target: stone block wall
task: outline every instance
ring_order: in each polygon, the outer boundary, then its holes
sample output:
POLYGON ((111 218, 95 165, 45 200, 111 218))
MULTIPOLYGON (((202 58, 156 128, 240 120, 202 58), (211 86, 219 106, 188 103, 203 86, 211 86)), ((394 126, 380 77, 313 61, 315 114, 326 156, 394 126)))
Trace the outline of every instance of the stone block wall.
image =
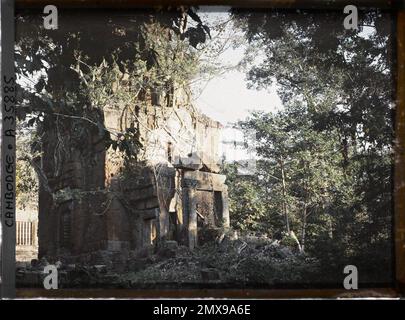
MULTIPOLYGON (((119 107, 106 106, 101 116, 108 131, 112 133, 123 133, 129 128, 136 128, 143 147, 137 155, 137 161, 128 162, 123 152, 105 147, 103 132, 93 126, 85 127, 85 133, 78 138, 71 134, 76 122, 63 120, 57 125, 48 122, 42 144, 43 154, 40 165, 48 181, 40 184, 39 211, 39 256, 80 256, 87 253, 95 252, 132 250, 157 245, 165 240, 175 240, 193 248, 197 243, 196 233, 201 220, 211 226, 219 225, 224 219, 230 223, 227 211, 225 177, 218 174, 218 147, 221 125, 195 110, 192 105, 179 100, 170 106, 155 106, 150 103, 119 107), (62 130, 70 134, 60 139, 62 130), (191 181, 194 187, 188 186, 191 181)), ((117 135, 112 134, 111 138, 116 139, 117 135)))

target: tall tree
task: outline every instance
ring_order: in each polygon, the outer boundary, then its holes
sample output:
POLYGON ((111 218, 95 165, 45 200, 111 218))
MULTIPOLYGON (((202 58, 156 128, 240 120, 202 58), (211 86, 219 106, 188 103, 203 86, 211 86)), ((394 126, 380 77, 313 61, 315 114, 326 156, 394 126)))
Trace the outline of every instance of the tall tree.
POLYGON ((338 245, 328 247, 337 249, 346 260, 361 264, 369 276, 362 279, 385 280, 390 277, 376 277, 376 270, 385 268, 389 269, 391 249, 391 178, 393 133, 392 116, 393 107, 392 44, 391 20, 389 14, 376 11, 360 12, 359 21, 360 30, 345 30, 342 23, 343 14, 335 12, 283 11, 278 10, 249 12, 238 10, 233 12, 250 45, 247 57, 260 53, 263 59, 253 65, 248 63, 250 69, 247 76, 251 87, 267 89, 275 83, 286 111, 274 116, 256 116, 251 124, 265 131, 268 144, 263 144, 263 152, 273 156, 288 144, 287 156, 297 159, 299 166, 279 169, 291 176, 290 188, 287 180, 286 189, 298 201, 295 207, 302 206, 301 221, 301 241, 309 242, 309 249, 321 256, 326 249, 318 250, 325 239, 338 245), (308 211, 314 203, 320 215, 309 215, 312 226, 308 226, 308 211), (282 133, 281 138, 271 132, 282 133), (331 173, 328 180, 323 176, 331 173), (283 122, 291 124, 279 126, 283 122), (300 180, 299 186, 293 185, 300 180), (313 236, 308 238, 310 232, 313 236))

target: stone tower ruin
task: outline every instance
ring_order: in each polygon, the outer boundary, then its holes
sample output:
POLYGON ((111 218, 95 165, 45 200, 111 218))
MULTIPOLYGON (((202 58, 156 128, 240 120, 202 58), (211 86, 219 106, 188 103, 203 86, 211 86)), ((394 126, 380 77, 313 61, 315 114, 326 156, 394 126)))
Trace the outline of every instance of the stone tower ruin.
MULTIPOLYGON (((106 129, 111 133, 127 132, 129 128, 133 129, 142 145, 134 160, 128 161, 122 151, 105 145, 105 132, 96 126, 89 124, 84 125, 73 119, 56 118, 56 122, 44 123, 45 133, 42 140, 41 170, 45 178, 40 180, 38 237, 39 241, 39 257, 50 257, 67 256, 83 258, 97 252, 118 252, 158 246, 167 240, 173 240, 192 249, 202 241, 200 231, 204 229, 227 228, 229 224, 228 198, 224 175, 219 174, 218 151, 221 124, 198 112, 187 99, 188 93, 177 89, 171 96, 170 103, 147 94, 142 104, 131 106, 106 106, 98 116, 103 120, 106 129), (74 134, 80 131, 80 136, 74 134)), ((119 139, 120 135, 113 135, 112 139, 119 139)))

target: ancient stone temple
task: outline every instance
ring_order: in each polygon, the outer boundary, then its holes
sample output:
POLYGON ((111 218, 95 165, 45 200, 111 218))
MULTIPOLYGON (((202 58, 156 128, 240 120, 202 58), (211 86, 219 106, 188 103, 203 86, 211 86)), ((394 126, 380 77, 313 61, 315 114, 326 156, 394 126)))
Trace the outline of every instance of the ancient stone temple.
POLYGON ((43 175, 40 184, 39 207, 39 257, 46 256, 50 257, 69 256, 82 257, 95 252, 119 252, 157 246, 168 240, 173 240, 192 249, 203 241, 202 231, 206 229, 225 228, 229 226, 228 198, 224 175, 219 174, 219 161, 218 148, 221 125, 199 112, 190 104, 184 91, 178 91, 171 94, 169 103, 161 103, 151 96, 144 98, 145 103, 132 106, 106 106, 99 115, 112 138, 118 141, 127 132, 136 132, 136 137, 142 146, 136 151, 136 159, 128 160, 122 150, 105 145, 105 131, 96 126, 81 123, 76 119, 56 118, 56 122, 43 123, 46 130, 42 143, 42 156, 40 163, 43 175))

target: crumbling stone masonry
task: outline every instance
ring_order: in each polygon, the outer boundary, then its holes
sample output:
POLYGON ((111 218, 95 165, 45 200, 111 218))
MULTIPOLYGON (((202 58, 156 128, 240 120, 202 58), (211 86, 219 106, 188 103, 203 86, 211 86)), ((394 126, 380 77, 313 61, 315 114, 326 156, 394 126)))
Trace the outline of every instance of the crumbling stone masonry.
POLYGON ((42 144, 43 156, 39 162, 44 176, 40 179, 39 212, 39 256, 68 256, 81 257, 96 252, 121 252, 156 246, 167 240, 174 240, 192 249, 199 244, 199 229, 229 227, 228 198, 224 175, 219 174, 218 159, 218 148, 221 125, 195 110, 186 98, 186 94, 179 90, 171 96, 170 104, 161 105, 146 97, 144 103, 133 106, 118 107, 106 106, 99 114, 109 132, 124 132, 129 128, 136 128, 143 146, 135 161, 128 162, 121 151, 105 147, 105 132, 96 126, 81 123, 76 119, 64 119, 57 117, 55 122, 44 123, 45 132, 42 144))

